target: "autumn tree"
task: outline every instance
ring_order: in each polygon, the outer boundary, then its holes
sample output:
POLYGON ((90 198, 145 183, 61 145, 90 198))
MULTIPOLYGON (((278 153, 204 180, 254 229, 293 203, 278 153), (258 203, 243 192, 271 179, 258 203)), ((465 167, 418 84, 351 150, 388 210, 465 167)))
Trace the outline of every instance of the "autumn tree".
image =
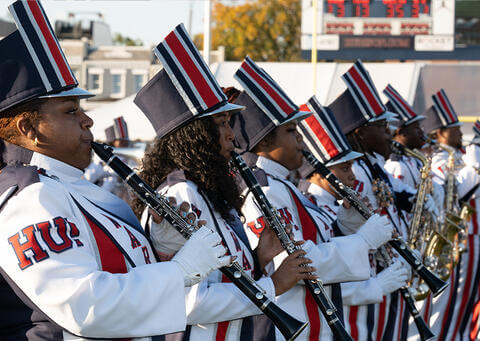
MULTIPOLYGON (((226 5, 217 0, 214 4, 212 15, 212 48, 215 49, 221 45, 225 46, 226 60, 241 60, 248 54, 254 61, 290 61, 299 59, 301 30, 301 0, 248 0, 240 5, 226 5)), ((197 44, 202 41, 201 36, 194 39, 197 44)))

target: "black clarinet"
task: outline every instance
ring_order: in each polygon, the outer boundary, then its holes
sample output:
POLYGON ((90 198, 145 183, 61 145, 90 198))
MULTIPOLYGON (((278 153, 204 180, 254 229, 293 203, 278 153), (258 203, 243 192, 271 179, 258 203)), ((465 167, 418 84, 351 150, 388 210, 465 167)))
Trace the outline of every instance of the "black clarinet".
MULTIPOLYGON (((247 165, 240 155, 232 151, 231 154, 232 158, 231 161, 240 174, 256 200, 268 224, 276 234, 287 253, 290 254, 302 248, 294 243, 286 231, 284 222, 283 224, 279 213, 271 204, 266 197, 251 169, 247 165)), ((333 334, 337 341, 353 341, 353 338, 349 335, 337 314, 337 310, 327 294, 320 280, 304 280, 306 286, 312 296, 319 307, 333 334)))
MULTIPOLYGON (((370 218, 374 214, 370 208, 362 201, 359 198, 355 191, 341 183, 339 179, 326 167, 308 151, 304 150, 303 152, 306 159, 315 169, 316 173, 317 172, 327 179, 334 190, 351 205, 366 219, 370 218)), ((449 284, 439 278, 424 266, 424 265, 416 256, 401 238, 396 238, 389 241, 389 244, 398 252, 426 283, 429 287, 434 297, 436 297, 446 289, 449 284)))
MULTIPOLYGON (((336 192, 352 206, 366 219, 370 217, 374 214, 368 206, 364 202, 360 200, 356 192, 349 187, 344 185, 340 180, 309 151, 304 150, 303 152, 306 159, 314 168, 316 172, 320 174, 329 181, 329 183, 336 192)), ((428 284, 435 296, 441 293, 448 285, 427 269, 416 257, 412 250, 407 246, 403 240, 398 238, 388 242, 412 267, 425 281, 428 284)), ((420 314, 415 305, 415 301, 408 289, 404 287, 399 289, 400 293, 405 301, 410 314, 413 318, 422 341, 433 340, 435 336, 430 329, 423 318, 420 314)))
MULTIPOLYGON (((175 209, 170 206, 168 200, 159 194, 147 184, 127 165, 122 161, 113 153, 113 149, 109 145, 92 142, 92 148, 94 151, 135 193, 146 205, 169 222, 180 234, 187 239, 197 230, 197 227, 188 223, 175 209)), ((266 296, 264 291, 250 276, 246 274, 239 262, 233 261, 231 265, 218 269, 225 275, 267 316, 280 331, 287 340, 294 340, 306 327, 308 323, 299 321, 281 309, 266 296)))

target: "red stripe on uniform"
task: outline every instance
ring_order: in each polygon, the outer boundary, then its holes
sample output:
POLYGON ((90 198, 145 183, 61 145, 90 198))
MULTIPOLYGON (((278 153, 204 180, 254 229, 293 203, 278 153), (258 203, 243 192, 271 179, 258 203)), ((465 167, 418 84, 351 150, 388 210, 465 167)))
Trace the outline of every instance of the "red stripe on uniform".
POLYGON ((376 341, 380 341, 382 339, 384 326, 385 321, 386 305, 386 298, 384 295, 383 300, 380 304, 379 310, 378 321, 378 326, 376 338, 376 341))
POLYGON ((174 32, 171 32, 165 39, 165 40, 172 51, 174 55, 172 58, 176 59, 181 65, 192 82, 195 89, 199 94, 207 106, 208 107, 213 106, 219 102, 219 100, 207 82, 205 78, 197 67, 194 63, 190 56, 185 49, 174 32))
POLYGON ((424 320, 428 322, 430 318, 430 312, 432 300, 431 293, 429 293, 426 299, 425 307, 424 311, 424 315, 423 316, 424 320))
POLYGON ((456 121, 456 120, 447 103, 441 92, 439 92, 438 91, 437 96, 442 104, 442 105, 451 121, 452 122, 456 121))
POLYGON ((445 334, 444 336, 446 326, 449 325, 447 320, 448 314, 450 310, 452 303, 453 296, 456 290, 454 286, 455 280, 455 271, 452 271, 452 273, 450 277, 450 290, 448 302, 446 308, 443 312, 444 316, 442 322, 442 326, 440 335, 440 339, 443 340, 445 339, 445 334))
MULTIPOLYGON (((310 325, 310 331, 308 337, 309 341, 318 341, 320 336, 321 322, 318 307, 310 291, 306 290, 305 301, 306 308, 309 321, 310 325)), ((316 243, 317 239, 317 231, 315 226, 304 206, 298 200, 294 192, 289 188, 290 193, 291 191, 291 196, 294 200, 297 210, 299 214, 300 221, 302 228, 303 240, 310 240, 316 243)))
POLYGON ((35 19, 36 23, 40 29, 43 35, 51 53, 64 80, 67 85, 71 85, 76 84, 72 76, 69 68, 50 30, 40 9, 39 4, 35 1, 26 1, 35 19))
POLYGON ((403 325, 403 321, 404 307, 405 303, 403 297, 401 297, 399 301, 400 305, 400 311, 398 316, 397 314, 398 322, 398 327, 397 340, 401 340, 401 334, 403 325))
POLYGON ((278 94, 278 92, 273 88, 261 77, 246 63, 244 62, 241 68, 247 72, 262 88, 275 102, 283 111, 286 116, 287 116, 296 110, 292 107, 278 94))
MULTIPOLYGON (((217 323, 217 328, 215 336, 215 341, 225 341, 227 336, 228 326, 229 328, 230 321, 225 321, 217 323)), ((232 281, 222 273, 221 278, 221 282, 224 283, 228 283, 232 281)))
POLYGON ((375 115, 377 116, 383 113, 384 111, 382 107, 379 104, 377 100, 371 92, 369 85, 365 83, 365 82, 361 76, 358 72, 355 67, 352 67, 349 73, 355 81, 356 83, 360 88, 362 93, 365 97, 367 101, 374 111, 375 115))
POLYGON ((122 253, 107 235, 103 231, 103 230, 92 221, 84 214, 84 218, 85 217, 94 235, 98 248, 98 250, 103 271, 106 271, 112 273, 126 273, 127 269, 124 257, 122 253))
POLYGON ((350 309, 349 318, 350 334, 352 338, 356 341, 357 341, 359 336, 358 333, 357 319, 358 313, 358 306, 351 306, 350 309))
POLYGON ((405 103, 404 99, 396 94, 395 91, 394 91, 388 87, 387 88, 387 92, 389 92, 397 101, 401 103, 403 108, 412 116, 412 118, 416 116, 416 114, 410 107, 407 103, 405 103))
MULTIPOLYGON (((477 301, 473 310, 472 319, 472 323, 470 329, 470 340, 474 340, 476 339, 479 332, 480 323, 479 319, 480 313, 480 301, 477 301)), ((480 286, 479 288, 479 295, 480 293, 480 286)))
POLYGON ((473 229, 473 233, 474 235, 478 234, 479 231, 478 226, 478 222, 477 218, 478 218, 476 210, 476 201, 475 199, 471 199, 469 203, 473 209, 472 220, 473 229))
POLYGON ((468 264, 467 271, 463 293, 462 299, 459 310, 458 316, 453 335, 455 337, 462 321, 464 312, 467 305, 467 302, 470 297, 471 281, 472 281, 474 256, 474 243, 473 236, 469 234, 468 239, 468 264))
POLYGON ((339 154, 339 151, 332 140, 317 119, 313 115, 305 119, 305 121, 313 132, 330 157, 332 158, 339 154))

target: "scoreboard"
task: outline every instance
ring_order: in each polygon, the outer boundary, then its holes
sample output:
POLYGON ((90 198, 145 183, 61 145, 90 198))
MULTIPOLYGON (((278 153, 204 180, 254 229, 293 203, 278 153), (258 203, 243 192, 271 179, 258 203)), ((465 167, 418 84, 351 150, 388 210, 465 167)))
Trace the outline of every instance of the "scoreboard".
POLYGON ((326 6, 324 6, 324 10, 325 14, 330 14, 338 18, 348 17, 379 18, 419 18, 422 16, 430 16, 430 0, 383 0, 379 1, 361 0, 326 0, 326 6))
MULTIPOLYGON (((393 49, 402 50, 406 53, 399 53, 395 55, 408 55, 415 59, 415 53, 429 51, 442 52, 454 50, 454 32, 455 16, 454 12, 455 0, 302 0, 302 55, 306 56, 308 50, 312 49, 313 33, 313 21, 315 16, 317 30, 316 41, 317 51, 339 51, 348 50, 353 55, 352 49, 362 50, 369 49, 385 49, 385 56, 390 53, 386 50, 393 49), (317 1, 317 14, 313 14, 313 1, 317 1)), ((337 53, 338 57, 330 52, 329 56, 341 59, 343 54, 337 53)))

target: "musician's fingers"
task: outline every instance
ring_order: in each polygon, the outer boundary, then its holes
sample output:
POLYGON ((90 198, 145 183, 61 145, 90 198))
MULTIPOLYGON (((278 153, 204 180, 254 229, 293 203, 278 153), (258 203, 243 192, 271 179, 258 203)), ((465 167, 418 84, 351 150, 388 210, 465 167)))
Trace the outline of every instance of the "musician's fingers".
POLYGON ((297 240, 299 241, 295 241, 294 244, 297 246, 303 245, 305 242, 304 240, 297 240))
POLYGON ((311 273, 316 272, 316 268, 311 266, 303 266, 299 267, 299 272, 302 273, 311 273))
POLYGON ((153 210, 149 208, 149 214, 150 214, 152 218, 155 223, 159 224, 163 221, 163 217, 162 217, 153 210))
POLYGON ((206 220, 198 220, 197 225, 199 227, 205 226, 206 224, 206 220))
POLYGON ((193 212, 189 212, 186 217, 187 222, 192 225, 194 224, 197 218, 196 214, 193 212))
POLYGON ((297 250, 291 254, 290 257, 295 258, 302 257, 306 255, 306 251, 302 250, 297 250))
POLYGON ((351 206, 346 200, 343 200, 342 204, 344 208, 348 209, 352 207, 351 206))
POLYGON ((177 204, 176 199, 175 197, 171 197, 171 196, 167 198, 169 202, 170 207, 175 208, 176 208, 177 204))
POLYGON ((184 217, 186 217, 188 212, 189 212, 190 208, 190 204, 187 202, 183 202, 178 206, 177 210, 180 215, 184 217))

